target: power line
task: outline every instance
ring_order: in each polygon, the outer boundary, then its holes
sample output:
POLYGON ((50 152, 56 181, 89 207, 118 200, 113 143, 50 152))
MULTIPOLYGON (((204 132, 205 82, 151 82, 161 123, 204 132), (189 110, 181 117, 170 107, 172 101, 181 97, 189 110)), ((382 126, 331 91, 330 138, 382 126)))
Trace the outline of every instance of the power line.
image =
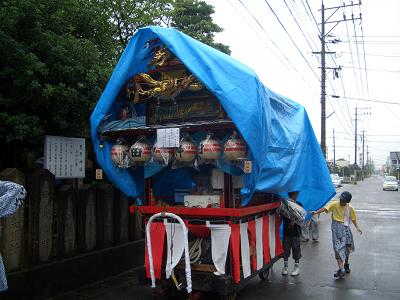
POLYGON ((376 38, 374 37, 383 38, 393 37, 396 38, 400 38, 400 35, 385 35, 387 36, 379 35, 365 35, 365 37, 372 37, 376 38))
MULTIPOLYGON (((371 53, 369 54, 365 53, 365 56, 371 56, 380 57, 395 58, 400 58, 400 54, 396 55, 388 55, 375 53, 371 53)), ((350 52, 340 51, 340 53, 350 54, 350 52)))
POLYGON ((319 81, 320 80, 317 74, 316 74, 314 70, 297 45, 285 27, 267 0, 264 0, 267 5, 274 15, 286 33, 289 37, 293 44, 304 60, 307 64, 310 69, 319 81))
MULTIPOLYGON (((325 55, 327 54, 326 47, 326 43, 325 39, 329 34, 342 20, 336 21, 329 21, 330 18, 341 8, 348 6, 354 6, 354 4, 348 5, 344 4, 338 7, 325 8, 323 1, 322 0, 321 9, 321 32, 320 36, 321 44, 321 52, 313 52, 321 54, 321 149, 323 153, 324 157, 326 157, 326 147, 325 149, 326 141, 325 133, 326 127, 325 113, 326 91, 326 69, 333 69, 331 68, 327 68, 325 64, 325 55), (335 10, 325 21, 325 10, 329 10, 334 8, 335 10), (325 32, 325 25, 329 23, 337 23, 327 32, 325 32)), ((343 14, 343 21, 348 21, 345 17, 343 14)), ((340 103, 338 107, 342 110, 340 103)), ((355 126, 355 132, 357 127, 357 122, 355 126)), ((345 130, 347 131, 345 127, 342 125, 345 130)), ((347 22, 346 23, 346 29, 347 27, 347 22)), ((332 88, 334 90, 333 85, 332 88)))
MULTIPOLYGON (((369 87, 368 74, 367 69, 366 58, 365 43, 362 44, 363 48, 363 54, 364 66, 366 82, 367 94, 368 99, 370 96, 369 91, 369 87)), ((360 18, 361 20, 360 25, 362 41, 364 41, 365 35, 364 37, 363 25, 363 21, 361 11, 361 5, 360 7, 360 18)))
MULTIPOLYGON (((292 11, 285 0, 284 1, 284 2, 291 15, 295 22, 297 26, 301 32, 304 38, 308 44, 311 50, 312 51, 313 51, 313 47, 308 40, 302 28, 296 18, 292 12, 292 11)), ((351 122, 349 123, 343 110, 341 105, 339 103, 339 108, 342 114, 347 125, 349 126, 350 130, 352 130, 352 124, 351 122)), ((336 94, 335 90, 332 84, 331 80, 328 80, 332 90, 334 94, 336 94)), ((347 101, 346 100, 347 111, 348 110, 349 118, 351 121, 351 119, 347 103, 347 101)), ((340 119, 336 116, 338 120, 341 124, 344 127, 340 119)), ((332 59, 336 66, 336 63, 333 58, 331 55, 331 57, 332 59)), ((314 43, 314 47, 316 48, 316 46, 314 43)), ((342 84, 343 86, 343 82, 341 78, 342 84)), ((332 106, 333 107, 332 103, 330 103, 332 106)), ((343 89, 344 91, 344 86, 343 89)), ((344 93, 345 95, 345 90, 344 93)))
MULTIPOLYGON (((302 18, 304 17, 304 14, 302 14, 301 15, 300 10, 295 1, 291 1, 293 2, 290 2, 293 9, 297 14, 297 15, 300 20, 303 20, 303 23, 306 24, 308 23, 306 18, 302 18)), ((308 36, 308 40, 310 40, 316 50, 317 46, 316 43, 314 41, 314 32, 310 32, 309 30, 306 30, 306 32, 308 36)), ((311 27, 315 28, 314 24, 311 18, 310 17, 310 15, 308 15, 310 19, 311 21, 311 27)), ((317 37, 319 33, 319 29, 317 25, 317 29, 316 27, 318 34, 316 35, 317 37)), ((308 26, 303 26, 303 32, 307 27, 308 26)), ((320 59, 317 56, 318 60, 320 59)), ((301 24, 301 21, 300 22, 301 24)))
MULTIPOLYGON (((264 33, 270 41, 275 47, 282 55, 289 64, 298 75, 304 82, 307 86, 312 92, 317 94, 317 93, 310 85, 301 74, 297 69, 291 62, 285 54, 277 45, 274 41, 268 34, 267 32, 259 21, 251 12, 245 4, 240 0, 238 0, 240 3, 255 21, 259 26, 264 33)), ((282 62, 280 58, 274 53, 275 56, 282 62)))
MULTIPOLYGON (((310 12, 315 23, 318 29, 319 33, 320 33, 318 25, 318 22, 317 22, 315 17, 310 7, 308 0, 306 0, 306 3, 310 12)), ((304 6, 303 0, 300 1, 303 3, 304 6)))
POLYGON ((374 143, 394 143, 399 144, 400 142, 400 140, 394 141, 382 141, 370 140, 367 142, 374 143))
MULTIPOLYGON (((353 69, 353 73, 356 85, 356 89, 358 94, 361 95, 359 86, 355 69, 353 69)), ((351 45, 351 43, 348 43, 349 47, 351 56, 351 61, 352 65, 355 65, 353 55, 353 51, 351 45)), ((346 26, 346 31, 348 39, 350 39, 349 31, 347 22, 345 22, 346 26)), ((345 7, 343 7, 343 16, 345 19, 345 7)))
MULTIPOLYGON (((340 111, 343 116, 346 123, 349 127, 351 132, 354 128, 354 126, 352 122, 348 105, 348 101, 346 100, 345 102, 347 111, 348 119, 343 111, 342 106, 338 103, 340 111)), ((319 29, 318 24, 310 7, 308 3, 307 3, 309 10, 307 10, 307 8, 303 1, 301 1, 306 12, 308 16, 311 21, 311 23, 315 22, 315 25, 319 34, 321 34, 320 30, 319 29), (312 19, 311 17, 309 11, 312 15, 312 19)), ((333 55, 330 50, 328 45, 326 45, 326 47, 328 51, 326 54, 328 54, 336 68, 338 67, 333 55)), ((344 87, 343 78, 339 77, 343 91, 344 96, 346 96, 346 92, 344 87)), ((333 92, 334 91, 335 91, 331 80, 329 78, 328 80, 329 84, 333 92)), ((344 129, 345 129, 345 127, 342 123, 337 114, 335 116, 344 129)), ((328 101, 329 103, 335 111, 334 106, 330 100, 329 98, 328 101)), ((352 134, 348 133, 346 133, 350 135, 352 134)), ((295 2, 292 3, 295 4, 295 2)))
MULTIPOLYGON (((382 72, 399 73, 400 73, 400 70, 396 70, 380 69, 370 68, 365 70, 371 71, 382 72)), ((355 69, 365 69, 363 68, 353 66, 341 66, 342 68, 355 69)))
MULTIPOLYGON (((368 142, 391 142, 398 143, 400 142, 400 138, 398 141, 386 141, 368 140, 368 142)), ((336 139, 343 140, 349 140, 353 141, 354 139, 355 138, 351 139, 353 138, 340 137, 336 137, 336 139)), ((370 135, 368 134, 368 136, 372 136, 370 135)), ((327 136, 330 137, 332 136, 327 136)), ((335 133, 336 135, 336 132, 335 133)))
MULTIPOLYGON (((311 49, 312 52, 314 50, 313 49, 304 33, 303 29, 302 29, 297 20, 293 14, 286 1, 287 0, 283 0, 290 13, 292 17, 295 21, 298 27, 299 28, 311 49)), ((340 110, 346 122, 350 129, 351 131, 353 125, 351 119, 347 101, 345 101, 349 118, 350 120, 350 124, 348 121, 344 112, 340 104, 339 105, 340 110)), ((332 53, 329 53, 330 51, 328 45, 326 45, 329 52, 328 52, 330 57, 336 67, 338 67, 332 53)), ((335 95, 336 93, 334 87, 331 80, 329 78, 328 81, 332 90, 335 95)), ((304 4, 304 2, 302 2, 303 6, 311 21, 312 23, 312 20, 304 4)), ((345 95, 345 91, 343 81, 343 80, 340 76, 340 78, 342 85, 344 95, 345 95)), ((309 35, 311 42, 312 42, 314 47, 317 48, 317 47, 313 41, 313 39, 309 35)), ((315 19, 316 18, 314 18, 318 33, 320 33, 319 30, 318 25, 315 19)), ((342 127, 345 128, 340 120, 336 114, 336 117, 340 124, 341 123, 342 127)), ((329 103, 332 107, 335 111, 334 106, 330 100, 329 98, 329 103)), ((296 12, 295 2, 293 2, 292 5, 293 8, 296 12)), ((311 13, 313 12, 310 9, 311 13)), ((318 57, 316 56, 318 60, 319 61, 318 57)))
POLYGON ((349 146, 345 146, 335 145, 335 147, 340 148, 345 148, 352 149, 355 147, 349 146))
POLYGON ((342 40, 339 42, 349 43, 353 43, 360 44, 364 43, 369 44, 400 44, 400 40, 365 40, 367 41, 359 40, 351 40, 349 37, 349 40, 342 40))
MULTIPOLYGON (((348 124, 351 131, 354 130, 354 124, 353 124, 348 105, 348 102, 346 96, 346 91, 344 86, 343 75, 342 73, 339 77, 341 84, 345 101, 347 112, 350 122, 350 124, 348 121, 340 105, 341 104, 338 104, 341 111, 345 119, 347 126, 348 124)), ((326 44, 329 55, 335 66, 335 68, 339 68, 339 67, 336 62, 328 46, 326 44)), ((332 89, 333 91, 334 89, 332 83, 330 79, 328 79, 328 81, 332 89)))
MULTIPOLYGON (((361 86, 363 96, 365 97, 364 90, 365 92, 365 89, 362 78, 360 56, 358 44, 356 42, 356 50, 357 54, 358 66, 361 68, 359 69, 361 86)), ((356 30, 354 18, 353 7, 352 8, 352 12, 351 16, 352 18, 353 28, 355 36, 357 36, 357 32, 356 30)), ((360 20, 361 18, 361 13, 360 15, 360 20)), ((367 71, 365 68, 365 72, 367 71)), ((364 44, 363 45, 364 47, 364 44)))
POLYGON ((311 50, 312 51, 313 51, 313 47, 310 43, 303 30, 299 24, 297 20, 294 16, 291 9, 290 8, 287 3, 286 0, 284 0, 284 2, 291 15, 300 31, 302 34, 304 38, 308 44, 311 50))
MULTIPOLYGON (((381 100, 373 99, 368 99, 352 97, 347 97, 348 99, 352 99, 354 100, 370 102, 381 103, 391 104, 396 105, 400 105, 400 99, 399 102, 393 102, 381 100)), ((340 96, 334 95, 330 95, 334 98, 341 98, 340 96)))
MULTIPOLYGON (((341 85, 343 90, 343 97, 345 101, 347 111, 350 122, 351 123, 348 123, 346 116, 344 116, 347 124, 351 124, 349 126, 352 132, 354 129, 354 125, 350 114, 350 110, 349 110, 346 92, 344 85, 343 79, 343 75, 342 73, 340 77, 341 81, 341 85)), ((338 103, 339 107, 340 108, 341 108, 340 103, 338 103)), ((345 114, 342 111, 343 115, 345 114)), ((347 133, 350 135, 352 134, 347 133)))
POLYGON ((379 137, 383 136, 387 136, 391 137, 400 136, 400 133, 399 135, 395 134, 368 134, 368 136, 379 136, 379 137))

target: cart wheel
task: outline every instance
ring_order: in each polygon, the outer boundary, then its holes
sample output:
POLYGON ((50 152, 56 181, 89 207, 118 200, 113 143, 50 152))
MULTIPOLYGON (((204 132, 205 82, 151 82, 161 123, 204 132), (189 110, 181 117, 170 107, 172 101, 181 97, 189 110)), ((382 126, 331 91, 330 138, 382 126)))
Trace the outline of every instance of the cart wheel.
POLYGON ((223 300, 235 300, 236 298, 236 292, 232 292, 226 295, 224 295, 220 298, 223 300))
POLYGON ((270 270, 270 268, 267 268, 267 269, 263 271, 258 274, 260 279, 263 280, 267 280, 269 276, 270 270))

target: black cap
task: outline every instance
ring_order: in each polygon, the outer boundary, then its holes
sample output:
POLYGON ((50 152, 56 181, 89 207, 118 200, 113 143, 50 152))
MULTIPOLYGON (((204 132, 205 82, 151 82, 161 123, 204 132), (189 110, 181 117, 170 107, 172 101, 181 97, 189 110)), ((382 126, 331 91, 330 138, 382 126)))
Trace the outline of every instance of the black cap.
POLYGON ((339 198, 340 200, 345 202, 348 203, 350 202, 352 198, 352 194, 350 192, 346 191, 342 192, 342 193, 339 198))

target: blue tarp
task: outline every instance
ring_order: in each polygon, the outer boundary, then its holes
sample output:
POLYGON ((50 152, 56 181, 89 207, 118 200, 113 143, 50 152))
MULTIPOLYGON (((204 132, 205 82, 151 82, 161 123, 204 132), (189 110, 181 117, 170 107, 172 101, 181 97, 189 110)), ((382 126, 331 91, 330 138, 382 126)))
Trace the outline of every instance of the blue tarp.
POLYGON ((147 71, 150 49, 146 46, 149 40, 158 38, 218 99, 231 119, 237 127, 248 146, 249 159, 253 161, 253 172, 245 176, 245 183, 243 205, 247 205, 253 193, 257 191, 276 193, 283 193, 296 190, 300 191, 299 199, 308 211, 320 208, 334 196, 335 192, 328 169, 304 107, 297 103, 272 91, 261 82, 253 70, 229 56, 195 40, 176 30, 151 26, 139 29, 132 38, 117 64, 109 81, 91 116, 92 138, 98 161, 110 180, 116 184, 126 195, 136 197, 143 192, 143 169, 120 169, 115 167, 110 158, 111 142, 106 142, 100 147, 101 142, 97 129, 103 118, 111 114, 117 114, 115 100, 122 86, 135 74, 147 71))

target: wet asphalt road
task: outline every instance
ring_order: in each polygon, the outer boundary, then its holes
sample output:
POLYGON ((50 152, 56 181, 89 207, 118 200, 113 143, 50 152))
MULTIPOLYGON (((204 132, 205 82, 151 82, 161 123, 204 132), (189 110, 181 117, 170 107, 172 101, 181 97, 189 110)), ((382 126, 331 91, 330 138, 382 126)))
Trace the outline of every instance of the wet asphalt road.
MULTIPOLYGON (((298 277, 282 276, 281 271, 283 264, 282 259, 274 265, 267 282, 255 278, 243 289, 238 293, 236 299, 325 299, 339 299, 343 300, 352 299, 400 299, 400 192, 390 191, 382 191, 382 177, 372 177, 359 182, 355 185, 345 185, 337 190, 338 194, 345 189, 353 194, 352 204, 357 212, 360 226, 364 232, 361 236, 353 229, 356 248, 350 259, 351 273, 343 280, 335 280, 333 274, 337 267, 332 248, 330 234, 330 215, 321 214, 319 225, 320 236, 319 243, 310 242, 302 243, 301 273, 298 277)), ((152 299, 151 289, 138 284, 136 273, 132 271, 54 299, 60 300, 87 299, 110 300, 141 299, 152 299)), ((293 268, 293 261, 289 260, 289 267, 293 268)))

